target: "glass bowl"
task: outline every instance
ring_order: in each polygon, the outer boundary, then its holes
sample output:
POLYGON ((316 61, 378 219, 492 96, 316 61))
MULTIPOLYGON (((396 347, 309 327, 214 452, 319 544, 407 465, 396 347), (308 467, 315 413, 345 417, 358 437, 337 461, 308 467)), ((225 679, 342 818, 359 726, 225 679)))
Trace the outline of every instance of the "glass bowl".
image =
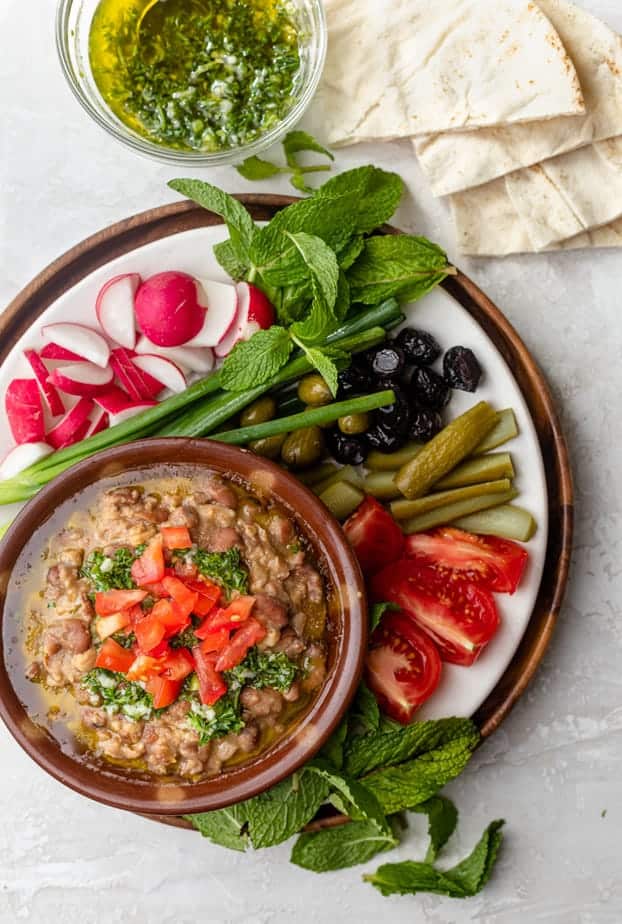
POLYGON ((59 0, 56 18, 56 42, 62 68, 71 89, 82 106, 94 121, 119 141, 136 152, 169 164, 204 166, 218 166, 235 164, 252 155, 256 155, 281 139, 301 118, 315 94, 324 66, 327 43, 327 25, 321 0, 289 0, 299 31, 301 64, 293 91, 294 103, 282 120, 260 137, 248 144, 212 152, 184 151, 155 143, 135 132, 118 119, 103 100, 91 72, 89 57, 89 31, 99 0, 59 0))

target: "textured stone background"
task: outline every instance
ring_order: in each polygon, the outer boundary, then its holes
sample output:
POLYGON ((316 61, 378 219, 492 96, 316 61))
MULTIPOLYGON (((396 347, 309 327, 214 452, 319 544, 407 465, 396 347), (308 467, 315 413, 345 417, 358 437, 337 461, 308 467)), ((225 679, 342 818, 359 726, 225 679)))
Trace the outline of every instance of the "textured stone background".
MULTIPOLYGON (((575 467, 578 519, 572 580, 559 628, 538 677, 505 724, 479 752, 468 771, 451 791, 464 815, 446 858, 450 862, 469 850, 486 823, 497 816, 508 819, 506 843, 493 881, 481 897, 462 903, 434 897, 384 899, 361 882, 359 869, 317 877, 287 864, 288 846, 250 856, 238 856, 201 842, 196 834, 168 829, 86 801, 57 784, 35 766, 0 727, 0 920, 84 924, 147 922, 159 924, 275 924, 288 921, 319 922, 336 919, 373 924, 382 917, 400 924, 451 924, 476 921, 485 924, 621 924, 622 880, 619 831, 622 818, 622 553, 622 426, 619 407, 622 382, 622 257, 618 251, 484 261, 459 260, 462 268, 476 279, 515 324, 546 373, 560 405, 575 467)), ((63 81, 53 46, 54 1, 0 0, 0 194, 1 246, 0 305, 6 304, 42 267, 84 237, 118 219, 173 198, 164 183, 178 171, 139 159, 112 141, 83 115, 63 81)), ((339 155, 339 167, 372 162, 399 171, 409 183, 409 193, 396 222, 442 242, 453 256, 452 229, 443 205, 431 199, 406 142, 357 148, 339 155)), ((582 4, 622 31, 622 4, 617 0, 582 0, 582 4)), ((210 180, 232 190, 251 188, 232 169, 212 171, 210 180)), ((421 855, 420 828, 400 850, 403 858, 421 855)), ((289 191, 286 185, 266 183, 266 191, 289 191)))

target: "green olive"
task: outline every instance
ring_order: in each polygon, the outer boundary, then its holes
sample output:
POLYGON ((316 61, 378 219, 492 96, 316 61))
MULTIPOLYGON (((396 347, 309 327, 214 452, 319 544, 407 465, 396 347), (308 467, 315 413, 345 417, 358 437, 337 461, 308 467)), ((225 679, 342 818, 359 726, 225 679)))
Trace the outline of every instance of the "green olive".
POLYGON ((319 461, 324 451, 324 437, 321 429, 315 426, 295 430, 287 436, 281 450, 281 457, 284 463, 295 469, 301 469, 312 465, 319 461))
POLYGON ((300 380, 297 391, 299 399, 308 406, 317 407, 330 403, 333 399, 330 389, 323 377, 318 374, 310 374, 300 380))
POLYGON ((368 413, 358 413, 344 416, 338 419, 338 424, 339 430, 343 433, 349 435, 358 435, 367 432, 370 426, 370 418, 368 413))
POLYGON ((252 441, 248 444, 248 448, 256 454, 266 458, 273 459, 278 458, 287 434, 281 434, 252 441))
POLYGON ((240 427, 252 426, 272 420, 276 414, 276 402, 271 396, 263 396, 246 407, 242 412, 240 416, 240 427))

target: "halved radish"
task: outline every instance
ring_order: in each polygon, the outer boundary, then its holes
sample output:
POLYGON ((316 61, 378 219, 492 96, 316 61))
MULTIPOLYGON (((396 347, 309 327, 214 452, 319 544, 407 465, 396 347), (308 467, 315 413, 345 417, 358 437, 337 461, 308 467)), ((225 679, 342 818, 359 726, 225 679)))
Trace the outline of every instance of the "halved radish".
POLYGON ((270 328, 275 322, 275 313, 273 307, 262 291, 250 283, 242 282, 237 285, 238 301, 238 310, 234 323, 225 336, 215 348, 215 355, 220 358, 226 356, 239 340, 248 340, 257 330, 270 328))
POLYGON ((94 396, 93 400, 101 409, 109 414, 116 414, 136 403, 124 390, 113 384, 106 391, 94 396))
POLYGON ((43 407, 39 387, 35 379, 13 379, 7 388, 5 396, 5 406, 10 429, 17 444, 40 442, 45 441, 45 428, 43 407))
POLYGON ((152 401, 140 401, 134 403, 125 409, 116 414, 110 416, 110 425, 113 426, 126 420, 152 407, 156 407, 158 402, 152 401))
POLYGON ((136 273, 128 273, 111 278, 102 288, 97 296, 96 307, 97 318, 104 332, 111 340, 128 349, 133 349, 136 342, 136 332, 134 302, 134 296, 141 282, 141 276, 136 273))
POLYGON ((110 347, 103 336, 91 328, 81 324, 71 323, 56 323, 42 327, 42 334, 46 342, 52 342, 76 354, 81 358, 103 368, 107 366, 110 354, 110 347))
POLYGON ((177 365, 167 358, 153 354, 144 354, 133 358, 132 362, 139 370, 154 378, 175 393, 179 393, 185 390, 187 386, 186 379, 182 371, 177 365))
POLYGON ((108 412, 102 411, 99 416, 91 426, 87 434, 88 436, 92 436, 106 429, 110 426, 110 418, 108 412))
POLYGON ((65 408, 61 398, 54 386, 48 381, 49 373, 39 354, 35 350, 27 349, 24 354, 32 369, 47 405, 52 416, 58 416, 64 414, 65 408))
POLYGON ((227 334, 237 317, 238 295, 235 285, 210 280, 202 279, 200 285, 203 291, 200 301, 207 309, 202 327, 196 336, 189 340, 184 345, 190 348, 203 347, 215 347, 227 334))
POLYGON ((73 362, 77 362, 84 361, 83 357, 53 342, 49 342, 41 350, 39 354, 41 359, 50 361, 73 362))
POLYGON ((53 449, 47 442, 32 442, 18 445, 11 450, 4 458, 0 464, 0 479, 6 479, 12 477, 52 453, 53 449))
POLYGON ((47 435, 47 440, 54 449, 58 449, 64 446, 69 445, 84 437, 79 434, 84 430, 84 424, 87 423, 86 432, 90 425, 89 416, 94 407, 93 401, 83 396, 65 416, 47 435))
POLYGON ((136 317, 142 331, 150 341, 160 346, 177 346, 185 343, 197 335, 202 327, 205 315, 205 306, 200 301, 202 294, 200 286, 194 278, 186 273, 175 271, 167 271, 155 275, 144 281, 137 290, 135 298, 135 307, 136 317))
POLYGON ((134 401, 150 400, 156 397, 163 390, 164 385, 134 365, 133 360, 136 354, 132 351, 124 348, 117 348, 112 351, 110 362, 114 372, 122 385, 134 401))
POLYGON ((89 419, 83 421, 67 439, 58 446, 58 449, 62 449, 79 442, 86 438, 91 428, 92 424, 91 420, 89 419))
POLYGON ((102 368, 89 362, 83 362, 55 368, 49 375, 49 381, 66 394, 84 397, 90 397, 108 389, 114 378, 112 367, 102 368))
POLYGON ((190 348, 185 346, 173 347, 159 347, 151 343, 146 337, 142 335, 139 339, 135 349, 138 355, 151 354, 168 358, 184 371, 189 371, 206 374, 212 371, 214 364, 214 352, 209 348, 190 348))

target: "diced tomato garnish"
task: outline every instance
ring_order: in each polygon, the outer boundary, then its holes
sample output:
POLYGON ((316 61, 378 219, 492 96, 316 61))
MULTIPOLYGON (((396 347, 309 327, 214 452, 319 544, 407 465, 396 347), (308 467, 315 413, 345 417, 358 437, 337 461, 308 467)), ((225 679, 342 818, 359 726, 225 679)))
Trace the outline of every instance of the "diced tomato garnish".
POLYGON ((161 527, 160 531, 162 535, 164 543, 164 547, 170 550, 176 550, 189 549, 192 545, 192 540, 188 528, 183 526, 176 526, 174 527, 161 527))
POLYGON ((220 699, 227 691, 227 686, 221 674, 215 668, 217 655, 203 652, 198 646, 191 650, 195 661, 195 668, 199 684, 199 692, 202 703, 208 705, 212 705, 220 699))
POLYGON ((190 625, 190 618, 174 601, 163 599, 157 602, 151 611, 154 617, 164 626, 166 635, 171 636, 181 631, 190 625))
POLYGON ((149 653, 149 657, 157 659, 165 659, 172 650, 169 645, 168 640, 165 638, 153 649, 149 653))
POLYGON ((110 590, 103 592, 97 592, 95 596, 95 610, 97 615, 102 616, 108 616, 129 609, 142 601, 148 594, 142 590, 110 590))
POLYGON ((197 593, 188 589, 184 583, 176 577, 171 577, 165 576, 161 582, 167 593, 175 602, 181 611, 185 616, 189 616, 193 611, 198 597, 197 593))
POLYGON ((124 648, 111 638, 107 638, 99 650, 95 664, 96 667, 126 674, 133 662, 135 657, 134 653, 124 648))
POLYGON ((173 703, 178 697, 184 681, 178 680, 172 680, 162 675, 152 677, 148 679, 145 685, 147 691, 152 695, 154 708, 158 709, 167 707, 173 703))
POLYGON ((256 619, 250 616, 242 627, 237 630, 231 638, 228 644, 219 655, 215 665, 217 671, 226 671, 234 667, 244 659, 248 650, 264 638, 266 634, 266 628, 256 619))
POLYGON ((222 595, 221 589, 216 583, 206 580, 188 580, 184 582, 189 589, 199 595, 194 609, 195 615, 204 616, 209 614, 215 605, 219 603, 222 595))
POLYGON ((227 608, 219 609, 208 616, 196 633, 198 637, 203 638, 208 634, 223 629, 233 630, 248 618, 253 608, 255 601, 255 597, 247 596, 240 596, 233 601, 227 608))
POLYGON ((513 594, 517 589, 528 560, 528 552, 517 543, 492 536, 480 536, 450 527, 443 527, 431 533, 413 534, 406 539, 405 550, 407 556, 438 570, 459 572, 465 579, 484 587, 488 590, 513 594))
POLYGON ((142 680, 146 680, 153 676, 160 674, 164 667, 164 659, 154 657, 142 653, 135 655, 131 653, 133 660, 131 665, 127 671, 127 678, 132 681, 142 680))
POLYGON ((195 663, 189 648, 181 648, 169 651, 165 659, 162 675, 172 680, 179 681, 184 679, 195 670, 195 663))
POLYGON ((161 643, 164 638, 166 633, 166 629, 162 622, 158 619, 153 609, 141 619, 134 624, 134 631, 140 651, 147 654, 151 652, 161 643))
POLYGON ((404 535, 399 525, 389 512, 373 497, 368 496, 346 522, 343 527, 347 537, 356 554, 364 574, 373 574, 400 557, 404 544, 404 535))
POLYGON ((393 612, 384 616, 381 623, 373 633, 366 662, 366 680, 369 687, 375 694, 382 709, 392 718, 404 724, 411 722, 416 709, 431 696, 438 684, 441 673, 441 660, 435 644, 424 632, 420 631, 409 617, 401 613, 393 612))
POLYGON ((96 632, 102 641, 111 635, 127 627, 130 623, 130 611, 115 613, 109 616, 99 617, 95 625, 96 632))
POLYGON ((202 651, 206 653, 213 652, 219 652, 229 643, 229 630, 225 629, 221 629, 221 630, 198 636, 198 630, 194 631, 197 636, 203 639, 200 646, 202 651))
POLYGON ((133 564, 131 570, 131 574, 134 581, 139 587, 161 581, 165 574, 165 566, 163 550, 163 539, 161 533, 152 538, 140 557, 133 564))

